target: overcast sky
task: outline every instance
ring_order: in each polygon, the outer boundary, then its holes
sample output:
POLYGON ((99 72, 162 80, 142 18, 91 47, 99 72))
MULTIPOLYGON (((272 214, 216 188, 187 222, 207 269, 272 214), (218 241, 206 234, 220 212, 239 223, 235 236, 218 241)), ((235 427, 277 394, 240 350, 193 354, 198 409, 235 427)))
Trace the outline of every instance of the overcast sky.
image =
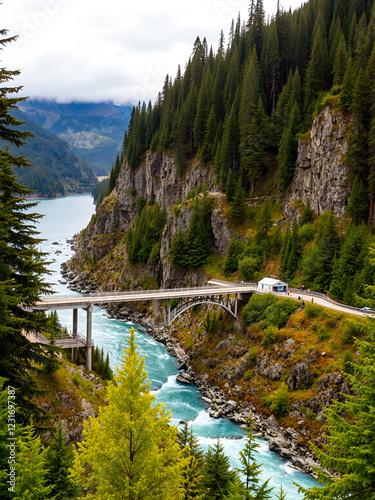
MULTIPOLYGON (((136 102, 155 98, 167 73, 175 77, 179 63, 183 69, 191 53, 195 37, 205 38, 216 51, 221 28, 227 38, 232 18, 236 19, 239 11, 243 20, 247 20, 249 0, 189 0, 181 2, 171 0, 3 0, 0 9, 3 28, 9 29, 9 35, 19 34, 18 41, 8 45, 0 55, 1 65, 9 69, 21 69, 21 75, 15 82, 24 86, 24 94, 33 97, 53 99, 63 102, 75 100, 88 101, 112 101, 123 104, 136 102)), ((280 0, 280 5, 286 10, 299 8, 304 0, 280 0)), ((276 13, 277 0, 263 0, 267 16, 276 13)))

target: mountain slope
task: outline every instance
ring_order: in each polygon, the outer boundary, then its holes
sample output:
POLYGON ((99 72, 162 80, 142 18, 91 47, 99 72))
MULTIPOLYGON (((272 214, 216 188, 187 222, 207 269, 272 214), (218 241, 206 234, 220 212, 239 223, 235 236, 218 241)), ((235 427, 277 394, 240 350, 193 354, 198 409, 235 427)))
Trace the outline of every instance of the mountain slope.
POLYGON ((128 126, 131 108, 126 106, 119 106, 109 102, 97 103, 82 103, 78 102, 68 103, 60 103, 44 100, 28 100, 19 107, 41 125, 66 141, 93 169, 97 175, 104 175, 109 172, 116 156, 121 147, 125 131, 128 126))
POLYGON ((19 119, 26 122, 21 128, 32 132, 35 137, 29 139, 28 143, 18 150, 15 148, 14 154, 21 154, 27 156, 34 168, 28 168, 17 172, 18 176, 23 183, 28 185, 37 192, 39 196, 53 197, 57 195, 62 195, 72 192, 89 192, 95 181, 95 176, 92 170, 83 159, 76 154, 69 146, 66 142, 62 140, 57 136, 40 125, 23 112, 15 109, 12 113, 19 119))

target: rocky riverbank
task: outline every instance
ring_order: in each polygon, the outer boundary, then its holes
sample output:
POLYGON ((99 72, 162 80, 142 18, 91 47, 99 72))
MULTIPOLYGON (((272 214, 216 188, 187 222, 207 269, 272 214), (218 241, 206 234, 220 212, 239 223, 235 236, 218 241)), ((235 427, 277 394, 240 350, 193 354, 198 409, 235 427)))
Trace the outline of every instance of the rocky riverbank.
MULTIPOLYGON (((196 384, 202 396, 203 401, 207 404, 207 410, 212 418, 227 418, 241 426, 246 427, 249 417, 253 419, 256 436, 269 441, 269 449, 278 453, 282 458, 290 460, 292 465, 297 469, 316 477, 315 468, 320 468, 312 452, 301 444, 304 435, 304 421, 298 422, 301 432, 289 427, 283 428, 273 415, 268 417, 256 411, 255 406, 250 402, 235 401, 227 398, 219 388, 208 381, 208 374, 197 375, 193 370, 189 354, 185 352, 173 335, 178 331, 173 327, 164 327, 151 315, 141 312, 131 305, 116 304, 102 305, 110 316, 122 321, 131 321, 141 326, 147 334, 151 335, 158 341, 164 344, 169 353, 177 358, 180 364, 180 372, 176 379, 183 384, 196 384)), ((69 283, 69 288, 84 294, 97 291, 96 287, 90 280, 90 276, 86 273, 82 273, 68 266, 65 262, 62 266, 62 274, 69 283)))

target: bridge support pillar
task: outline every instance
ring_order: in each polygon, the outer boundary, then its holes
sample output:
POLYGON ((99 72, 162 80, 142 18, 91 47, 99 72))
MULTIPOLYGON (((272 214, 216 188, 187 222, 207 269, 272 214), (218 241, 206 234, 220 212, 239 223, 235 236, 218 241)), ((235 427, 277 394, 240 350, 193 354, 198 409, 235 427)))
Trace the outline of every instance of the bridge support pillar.
POLYGON ((87 319, 86 340, 86 367, 87 371, 91 371, 92 369, 92 316, 93 306, 91 305, 86 308, 87 314, 87 319))
POLYGON ((172 325, 171 324, 171 299, 168 299, 168 326, 172 325))
MULTIPOLYGON (((73 338, 76 338, 78 333, 78 309, 73 309, 73 327, 72 334, 73 338)), ((77 362, 78 356, 78 349, 79 348, 75 347, 73 348, 72 349, 72 354, 71 352, 73 362, 77 362)))
POLYGON ((238 294, 235 294, 235 318, 237 318, 238 306, 238 294))

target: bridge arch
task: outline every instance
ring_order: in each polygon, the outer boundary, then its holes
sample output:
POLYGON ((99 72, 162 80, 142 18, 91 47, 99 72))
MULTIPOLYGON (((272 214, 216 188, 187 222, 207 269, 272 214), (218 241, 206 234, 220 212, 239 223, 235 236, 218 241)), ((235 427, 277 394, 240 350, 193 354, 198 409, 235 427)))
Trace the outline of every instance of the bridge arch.
POLYGON ((177 318, 190 308, 196 305, 203 304, 214 304, 222 308, 232 315, 235 319, 237 316, 237 294, 235 294, 235 298, 233 307, 228 294, 225 301, 221 295, 219 297, 215 296, 203 296, 195 297, 181 298, 179 304, 171 311, 171 300, 168 301, 168 313, 164 310, 164 320, 166 324, 170 326, 177 318))

